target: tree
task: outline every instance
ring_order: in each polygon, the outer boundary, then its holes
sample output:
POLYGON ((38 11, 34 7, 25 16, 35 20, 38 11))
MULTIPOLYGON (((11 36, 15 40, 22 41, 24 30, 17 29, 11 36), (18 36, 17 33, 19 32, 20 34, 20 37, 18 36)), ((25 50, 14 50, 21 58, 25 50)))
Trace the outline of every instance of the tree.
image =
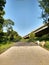
POLYGON ((16 41, 20 40, 21 37, 19 36, 17 32, 13 30, 13 27, 14 23, 11 19, 8 19, 4 20, 4 22, 3 28, 6 27, 7 31, 6 35, 6 39, 9 41, 16 41))
POLYGON ((9 41, 19 41, 21 38, 16 31, 13 30, 9 32, 8 36, 7 36, 9 41))
POLYGON ((29 36, 30 41, 34 41, 35 35, 35 33, 31 32, 29 36))
POLYGON ((2 40, 3 36, 3 28, 4 20, 3 16, 5 13, 4 9, 6 2, 6 0, 0 0, 0 43, 3 39, 2 40))
POLYGON ((37 0, 39 1, 39 5, 42 10, 42 14, 41 17, 43 18, 44 22, 45 23, 49 23, 47 22, 49 18, 49 0, 37 0))
POLYGON ((6 19, 8 20, 4 20, 3 29, 5 26, 8 30, 8 28, 13 28, 11 27, 15 24, 14 23, 11 19, 6 19))
POLYGON ((5 21, 4 19, 4 23, 3 27, 10 27, 14 25, 14 22, 10 19, 6 19, 5 21))
POLYGON ((7 32, 6 36, 6 40, 7 38, 9 40, 12 35, 13 31, 13 27, 14 23, 11 19, 6 19, 5 21, 4 19, 3 30, 5 26, 7 32))

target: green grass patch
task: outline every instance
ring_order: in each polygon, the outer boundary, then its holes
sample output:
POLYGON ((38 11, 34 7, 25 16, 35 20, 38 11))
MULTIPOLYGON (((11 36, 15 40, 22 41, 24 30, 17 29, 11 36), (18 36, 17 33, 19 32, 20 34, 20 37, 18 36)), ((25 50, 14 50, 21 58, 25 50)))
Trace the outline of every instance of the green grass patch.
POLYGON ((12 42, 8 42, 6 43, 2 44, 4 43, 0 44, 0 55, 2 53, 13 45, 13 43, 12 42))

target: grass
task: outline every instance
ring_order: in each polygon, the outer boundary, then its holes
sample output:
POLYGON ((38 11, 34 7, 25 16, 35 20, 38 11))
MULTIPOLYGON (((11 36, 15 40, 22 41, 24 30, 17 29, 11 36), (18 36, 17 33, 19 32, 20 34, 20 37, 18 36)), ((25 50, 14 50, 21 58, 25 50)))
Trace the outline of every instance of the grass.
POLYGON ((13 45, 13 43, 12 42, 8 42, 4 44, 2 44, 4 43, 0 44, 0 55, 2 53, 13 45))
POLYGON ((19 41, 22 42, 26 42, 26 39, 23 38, 19 41))

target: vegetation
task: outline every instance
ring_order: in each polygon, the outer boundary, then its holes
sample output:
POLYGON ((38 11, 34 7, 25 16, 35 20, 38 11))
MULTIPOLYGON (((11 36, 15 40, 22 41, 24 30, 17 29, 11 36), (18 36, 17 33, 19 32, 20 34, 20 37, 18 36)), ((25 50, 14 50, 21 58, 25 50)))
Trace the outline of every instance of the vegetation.
POLYGON ((29 40, 30 39, 25 39, 23 38, 19 41, 22 42, 28 42, 29 40))
MULTIPOLYGON (((38 0, 39 4, 39 7, 42 9, 41 18, 43 18, 43 22, 47 24, 48 23, 49 23, 49 0, 38 0)), ((45 40, 46 41, 45 48, 48 49, 49 49, 49 34, 45 34, 47 35, 43 35, 42 37, 37 37, 36 40, 40 40, 41 41, 45 40)), ((49 24, 47 25, 49 26, 49 24)))
POLYGON ((49 20, 48 17, 49 19, 49 0, 39 0, 39 5, 42 10, 42 14, 41 16, 43 19, 45 24, 46 22, 47 24, 47 20, 49 20))
POLYGON ((5 13, 4 9, 6 2, 6 0, 0 0, 0 42, 11 41, 19 41, 21 38, 16 31, 13 30, 13 28, 14 22, 10 19, 4 19, 3 16, 5 13), (4 27, 5 27, 7 32, 4 32, 4 27))
POLYGON ((44 47, 49 50, 49 41, 46 41, 46 43, 44 47))
POLYGON ((3 16, 5 13, 4 9, 6 2, 5 0, 0 0, 0 42, 2 42, 3 36, 3 28, 4 20, 3 16))
POLYGON ((6 0, 0 0, 0 54, 2 52, 11 46, 12 46, 12 43, 10 42, 15 42, 20 41, 21 37, 22 36, 18 36, 20 35, 15 31, 13 29, 14 22, 10 19, 4 19, 3 17, 5 14, 4 8, 6 3, 6 0), (4 32, 4 28, 6 28, 6 32, 4 32))
POLYGON ((8 42, 4 43, 0 43, 0 54, 9 48, 13 45, 13 42, 8 42))
POLYGON ((49 50, 49 34, 46 34, 40 37, 35 37, 35 41, 39 40, 41 43, 41 41, 45 41, 44 49, 45 48, 49 50))
POLYGON ((40 37, 35 37, 35 40, 44 41, 42 40, 49 41, 49 34, 46 34, 40 37))
MULTIPOLYGON (((0 53, 1 53, 7 49, 8 48, 12 46, 13 44, 13 42, 17 42, 21 40, 21 42, 32 42, 33 40, 33 42, 37 40, 41 41, 45 40, 46 41, 45 48, 47 48, 48 50, 49 46, 49 34, 45 35, 44 35, 41 37, 35 37, 35 35, 32 31, 29 35, 29 39, 26 39, 26 40, 20 36, 19 35, 16 31, 13 30, 14 22, 10 19, 4 19, 3 17, 5 14, 4 8, 6 3, 6 0, 0 0, 0 53), (7 32, 4 32, 4 27, 5 27, 7 32), (11 42, 12 42, 12 43, 11 44, 11 42)), ((43 18, 44 22, 44 23, 48 23, 47 20, 49 21, 49 0, 39 0, 39 5, 42 10, 42 13, 41 17, 43 18)))
POLYGON ((29 35, 29 39, 28 42, 29 42, 32 41, 30 42, 34 41, 35 37, 35 35, 32 31, 29 35))
POLYGON ((28 36, 27 38, 27 35, 25 39, 25 37, 21 39, 21 41, 28 42, 34 42, 35 40, 35 35, 32 31, 28 36))

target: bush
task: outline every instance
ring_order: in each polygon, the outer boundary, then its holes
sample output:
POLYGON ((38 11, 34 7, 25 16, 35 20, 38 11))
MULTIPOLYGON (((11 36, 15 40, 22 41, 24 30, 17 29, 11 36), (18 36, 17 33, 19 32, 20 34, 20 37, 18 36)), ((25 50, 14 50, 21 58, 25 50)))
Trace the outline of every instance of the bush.
POLYGON ((36 39, 34 40, 44 41, 42 40, 49 41, 49 34, 46 34, 40 37, 36 37, 36 39))
POLYGON ((29 36, 29 38, 28 42, 31 42, 29 41, 33 42, 35 39, 35 35, 32 31, 29 36))
POLYGON ((49 41, 46 41, 45 48, 49 49, 49 41))

